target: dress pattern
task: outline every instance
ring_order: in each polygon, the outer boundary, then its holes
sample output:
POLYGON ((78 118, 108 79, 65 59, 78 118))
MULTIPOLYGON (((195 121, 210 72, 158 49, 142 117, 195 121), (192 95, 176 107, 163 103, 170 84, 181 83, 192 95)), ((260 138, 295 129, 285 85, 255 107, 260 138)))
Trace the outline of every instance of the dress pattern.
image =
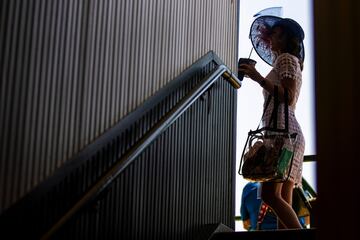
MULTIPOLYGON (((296 83, 296 89, 294 95, 295 100, 289 107, 289 123, 289 132, 292 133, 296 132, 297 134, 294 151, 294 156, 290 176, 290 180, 294 181, 297 186, 301 186, 302 174, 302 166, 304 154, 305 146, 305 140, 300 126, 295 116, 295 111, 296 103, 298 99, 300 92, 302 81, 302 73, 299 61, 296 57, 288 53, 284 53, 279 55, 275 61, 273 69, 269 73, 266 78, 276 85, 281 86, 281 80, 284 78, 288 78, 294 80, 296 83)), ((274 101, 273 97, 264 115, 262 124, 267 127, 271 117, 273 109, 274 101)), ((284 111, 284 103, 280 102, 279 104, 278 119, 278 128, 285 128, 284 111)), ((269 95, 269 94, 265 89, 263 92, 265 102, 269 95)))

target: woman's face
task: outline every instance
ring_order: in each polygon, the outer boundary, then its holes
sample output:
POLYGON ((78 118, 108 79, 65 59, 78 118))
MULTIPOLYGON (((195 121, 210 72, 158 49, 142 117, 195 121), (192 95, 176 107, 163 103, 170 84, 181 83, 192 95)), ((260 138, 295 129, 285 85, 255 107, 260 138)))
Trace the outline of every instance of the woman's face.
POLYGON ((275 52, 281 53, 282 50, 284 45, 284 37, 282 33, 282 29, 279 27, 275 27, 272 31, 272 32, 270 36, 271 50, 275 52))

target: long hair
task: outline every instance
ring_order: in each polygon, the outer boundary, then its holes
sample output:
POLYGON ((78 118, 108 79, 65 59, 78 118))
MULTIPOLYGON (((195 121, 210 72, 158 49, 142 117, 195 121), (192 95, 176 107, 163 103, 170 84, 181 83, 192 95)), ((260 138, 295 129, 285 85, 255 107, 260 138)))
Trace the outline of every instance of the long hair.
POLYGON ((297 57, 299 60, 301 70, 303 70, 303 63, 301 60, 301 42, 298 37, 294 36, 287 28, 281 25, 279 25, 275 27, 279 27, 282 29, 281 36, 285 38, 285 44, 284 49, 282 49, 284 53, 288 53, 293 55, 297 57))

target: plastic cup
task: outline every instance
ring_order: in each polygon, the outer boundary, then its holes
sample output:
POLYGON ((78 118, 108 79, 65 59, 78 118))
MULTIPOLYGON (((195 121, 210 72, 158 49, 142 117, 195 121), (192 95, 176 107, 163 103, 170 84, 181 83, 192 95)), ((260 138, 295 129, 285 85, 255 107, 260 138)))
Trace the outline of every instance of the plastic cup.
MULTIPOLYGON (((238 69, 240 66, 240 64, 248 64, 255 65, 257 62, 255 60, 248 58, 240 58, 238 61, 238 69)), ((243 72, 239 70, 238 71, 238 78, 239 80, 243 80, 244 76, 244 72, 243 72)), ((248 77, 246 74, 245 77, 248 77)))

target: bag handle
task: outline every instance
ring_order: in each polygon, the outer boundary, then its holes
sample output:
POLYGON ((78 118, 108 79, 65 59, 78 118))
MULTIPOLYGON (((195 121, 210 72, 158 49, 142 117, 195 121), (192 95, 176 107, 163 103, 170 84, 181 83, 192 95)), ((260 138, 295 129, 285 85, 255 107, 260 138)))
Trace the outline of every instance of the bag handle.
POLYGON ((259 130, 261 124, 261 120, 262 120, 269 105, 272 97, 270 94, 267 98, 267 99, 263 112, 260 122, 256 130, 255 131, 259 130))
POLYGON ((276 85, 274 85, 274 104, 272 113, 271 117, 269 121, 268 127, 264 127, 267 128, 270 130, 281 131, 285 132, 289 132, 289 120, 288 113, 289 109, 288 102, 289 102, 288 97, 288 91, 285 87, 284 90, 284 115, 285 125, 284 129, 282 129, 278 128, 278 113, 279 105, 278 90, 278 86, 276 85), (273 121, 273 127, 271 130, 271 124, 273 121))

